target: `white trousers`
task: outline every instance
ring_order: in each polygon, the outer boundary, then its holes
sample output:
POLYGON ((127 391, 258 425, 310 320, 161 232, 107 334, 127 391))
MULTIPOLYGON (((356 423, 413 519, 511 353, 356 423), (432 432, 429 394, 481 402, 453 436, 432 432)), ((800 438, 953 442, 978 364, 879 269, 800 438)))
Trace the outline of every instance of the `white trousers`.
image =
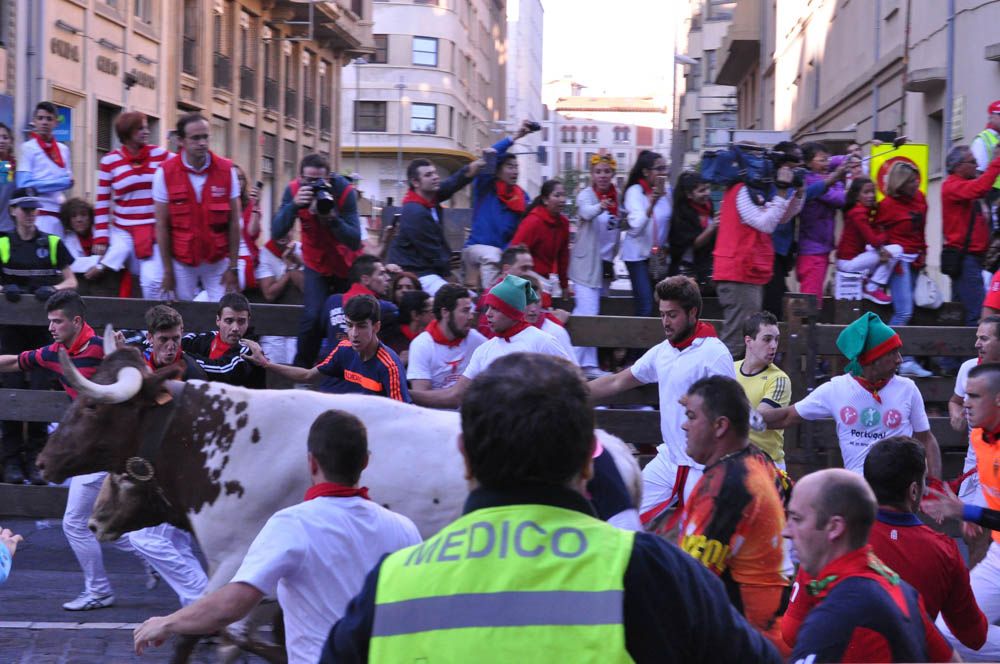
MULTIPOLYGON (((641 507, 639 511, 642 515, 654 507, 668 500, 673 493, 679 467, 663 454, 659 452, 643 469, 643 491, 641 507)), ((697 466, 691 466, 683 489, 683 497, 685 501, 688 499, 695 485, 703 474, 703 467, 697 466)))
POLYGON ((439 275, 435 274, 430 274, 419 277, 419 281, 421 285, 421 289, 433 297, 441 287, 448 283, 446 280, 439 275))
POLYGON ((463 248, 462 254, 466 285, 486 289, 496 282, 500 274, 500 263, 502 252, 500 248, 490 245, 476 244, 463 248))
POLYGON ((164 299, 162 289, 163 267, 158 245, 154 244, 152 254, 149 258, 139 259, 132 255, 129 268, 132 273, 138 275, 143 299, 156 300, 164 299))
MULTIPOLYGON (((602 288, 593 288, 579 284, 574 284, 575 303, 572 315, 577 316, 599 316, 600 302, 602 288)), ((583 368, 598 367, 599 365, 596 347, 574 347, 578 363, 583 368)))
POLYGON ((282 364, 292 364, 297 350, 297 338, 271 335, 264 335, 260 337, 260 345, 264 353, 271 362, 282 364))
POLYGON ((218 302, 226 292, 222 283, 222 279, 228 266, 228 259, 224 258, 213 263, 203 263, 197 266, 190 266, 173 259, 177 299, 183 301, 193 301, 200 291, 205 290, 209 302, 218 302))
POLYGON ((181 606, 186 606, 194 602, 204 594, 208 579, 192 548, 192 538, 190 534, 169 524, 163 524, 129 533, 128 537, 133 547, 147 560, 179 597, 181 606))
POLYGON ((871 281, 884 287, 888 284, 900 255, 903 251, 902 246, 893 244, 882 247, 891 255, 890 259, 882 264, 878 251, 870 245, 866 245, 866 250, 854 258, 846 260, 838 259, 836 263, 836 270, 850 272, 863 272, 870 275, 871 281))
POLYGON ((1000 546, 994 540, 990 546, 985 557, 970 573, 970 583, 977 603, 989 622, 987 640, 979 651, 972 650, 960 643, 950 631, 940 615, 935 624, 942 634, 962 657, 963 661, 978 661, 995 662, 1000 661, 1000 626, 996 623, 1000 622, 1000 546))
MULTIPOLYGON (((94 503, 106 476, 106 472, 100 472, 71 477, 66 507, 62 523, 63 531, 84 573, 85 590, 93 595, 102 596, 110 594, 112 589, 104 567, 100 543, 89 529, 87 523, 93 510, 94 503)), ((112 544, 123 551, 134 551, 127 535, 112 544)))

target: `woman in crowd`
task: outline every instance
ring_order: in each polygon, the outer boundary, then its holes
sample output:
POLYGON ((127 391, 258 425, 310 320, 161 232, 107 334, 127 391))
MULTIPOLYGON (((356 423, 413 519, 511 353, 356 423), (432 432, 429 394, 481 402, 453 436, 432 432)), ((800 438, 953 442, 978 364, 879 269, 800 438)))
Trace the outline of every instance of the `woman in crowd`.
POLYGON ((63 242, 74 259, 70 267, 77 276, 79 292, 84 295, 130 297, 132 282, 130 273, 123 269, 131 256, 133 248, 131 238, 128 232, 113 226, 110 230, 109 240, 102 255, 94 251, 95 241, 93 232, 95 216, 94 208, 82 198, 72 198, 63 203, 60 209, 59 217, 64 231, 63 242))
POLYGON ((254 272, 259 254, 259 248, 257 241, 260 235, 261 225, 261 214, 259 204, 259 190, 257 186, 250 186, 244 170, 239 166, 235 166, 240 187, 240 195, 242 210, 242 215, 240 227, 240 243, 238 253, 238 269, 239 289, 242 291, 256 287, 254 272))
POLYGON ((395 305, 400 306, 403 294, 409 291, 413 291, 420 290, 419 278, 411 272, 403 271, 394 272, 391 282, 389 298, 395 305))
POLYGON ((867 274, 863 288, 863 298, 879 304, 889 304, 893 301, 886 289, 902 249, 900 245, 888 244, 886 230, 876 224, 878 208, 874 183, 869 178, 861 176, 853 179, 846 196, 844 226, 837 250, 836 266, 839 271, 860 272, 867 274))
MULTIPOLYGON (((913 315, 913 291, 916 274, 924 265, 927 247, 925 237, 926 214, 928 207, 925 197, 920 190, 920 173, 916 168, 904 162, 897 162, 889 170, 885 190, 886 196, 879 204, 875 224, 886 227, 888 243, 900 245, 903 250, 889 283, 894 313, 888 324, 893 327, 907 324, 913 315)), ((919 365, 913 357, 905 357, 899 374, 920 377, 927 377, 933 374, 919 365)))
MULTIPOLYGON (((603 247, 609 233, 619 234, 619 197, 612 180, 618 165, 610 153, 593 156, 590 163, 591 186, 580 191, 576 199, 578 220, 574 243, 570 255, 568 274, 573 283, 575 301, 573 316, 595 316, 599 314, 600 298, 603 291, 603 247)), ((574 353, 587 378, 595 378, 601 375, 596 347, 576 347, 574 353)))
POLYGON ((639 155, 629 175, 624 196, 624 205, 627 222, 626 234, 622 244, 621 257, 628 270, 633 292, 636 316, 647 316, 653 313, 653 293, 649 270, 649 258, 653 248, 655 238, 660 237, 669 219, 669 209, 657 204, 665 197, 667 164, 660 154, 645 149, 639 155))
POLYGON ((5 124, 0 122, 0 233, 8 233, 14 231, 14 222, 10 216, 9 207, 10 196, 16 187, 15 183, 16 161, 12 130, 5 124))
MULTIPOLYGON (((544 181, 539 195, 533 200, 511 241, 511 245, 524 244, 530 250, 534 264, 534 270, 547 282, 552 274, 557 275, 559 286, 564 294, 568 294, 569 234, 569 221, 562 212, 566 202, 566 193, 563 183, 557 179, 544 181)), ((553 290, 543 285, 543 290, 553 290)))
POLYGON ((399 315, 398 324, 384 329, 380 337, 383 342, 395 351, 406 365, 409 345, 430 323, 434 319, 433 308, 433 299, 427 292, 420 290, 411 290, 403 293, 399 303, 399 315))
MULTIPOLYGON (((836 212, 845 206, 845 190, 842 182, 838 180, 820 196, 806 199, 799 217, 800 221, 798 241, 799 254, 796 263, 796 273, 801 292, 814 295, 821 300, 829 264, 829 256, 835 245, 836 212)), ((827 180, 830 155, 825 146, 817 141, 802 144, 803 159, 808 171, 805 178, 805 184, 807 188, 817 182, 827 180)))
POLYGON ((123 146, 105 155, 100 161, 95 209, 94 254, 101 255, 109 245, 110 228, 115 227, 128 231, 133 243, 133 255, 139 265, 133 264, 130 269, 138 273, 144 299, 162 300, 162 263, 155 241, 155 213, 152 195, 152 183, 155 170, 171 155, 164 148, 147 144, 150 134, 146 117, 142 112, 126 112, 115 121, 115 131, 123 146))
POLYGON ((697 172, 685 171, 679 178, 673 196, 673 203, 669 234, 670 266, 668 276, 680 274, 694 278, 703 292, 710 284, 712 272, 712 252, 718 226, 715 222, 710 185, 697 172))

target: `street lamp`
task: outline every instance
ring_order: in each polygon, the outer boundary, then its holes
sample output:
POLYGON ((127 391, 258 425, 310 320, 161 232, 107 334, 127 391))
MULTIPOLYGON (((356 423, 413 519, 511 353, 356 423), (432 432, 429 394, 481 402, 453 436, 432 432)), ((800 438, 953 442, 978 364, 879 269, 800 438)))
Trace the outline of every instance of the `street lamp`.
POLYGON ((350 62, 355 65, 356 79, 356 90, 354 112, 354 120, 355 154, 355 168, 352 177, 356 186, 360 179, 360 172, 359 157, 360 149, 359 145, 360 137, 359 129, 358 125, 360 105, 360 85, 361 65, 368 64, 367 60, 362 57, 357 57, 350 62))
POLYGON ((400 202, 403 196, 403 186, 405 182, 402 163, 403 143, 403 94, 406 89, 406 85, 402 76, 399 82, 394 86, 398 91, 398 138, 397 161, 398 185, 398 193, 400 202))

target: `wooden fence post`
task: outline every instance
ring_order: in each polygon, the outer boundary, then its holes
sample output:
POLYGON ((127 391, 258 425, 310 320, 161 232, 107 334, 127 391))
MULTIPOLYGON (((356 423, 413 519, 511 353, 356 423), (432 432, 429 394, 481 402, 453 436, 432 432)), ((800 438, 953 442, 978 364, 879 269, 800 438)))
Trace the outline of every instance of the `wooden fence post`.
MULTIPOLYGON (((791 403, 795 403, 803 398, 813 388, 815 379, 816 347, 814 340, 814 325, 818 317, 816 297, 810 295, 790 293, 783 298, 784 319, 787 325, 787 340, 785 353, 781 367, 790 378, 792 390, 791 403)), ((809 423, 804 422, 792 430, 786 430, 785 435, 786 450, 790 447, 806 448, 811 457, 814 450, 809 423)))

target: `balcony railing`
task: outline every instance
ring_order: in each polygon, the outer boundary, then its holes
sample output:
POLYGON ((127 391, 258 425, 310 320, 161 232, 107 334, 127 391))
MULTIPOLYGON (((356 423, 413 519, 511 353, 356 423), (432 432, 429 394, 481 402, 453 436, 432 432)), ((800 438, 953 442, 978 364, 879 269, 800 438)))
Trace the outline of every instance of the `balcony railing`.
POLYGON ((270 78, 265 78, 264 85, 264 105, 266 109, 277 111, 279 108, 279 88, 278 81, 270 78))
POLYGON ((309 127, 315 127, 316 121, 315 122, 316 107, 315 100, 307 96, 304 100, 303 112, 305 125, 309 127))
POLYGON ((198 52, 196 39, 186 36, 183 39, 182 72, 193 76, 197 76, 197 59, 198 52))
POLYGON ((232 75, 231 58, 223 54, 216 52, 213 58, 213 75, 214 87, 227 90, 232 90, 232 75))
POLYGON ((285 116, 289 118, 297 118, 299 113, 298 108, 298 98, 297 91, 292 89, 285 89, 285 116))
POLYGON ((320 129, 326 132, 330 132, 332 127, 332 118, 330 106, 324 105, 320 107, 320 129))
POLYGON ((254 100, 257 98, 256 89, 256 70, 245 66, 241 66, 240 71, 240 98, 246 100, 254 100))

